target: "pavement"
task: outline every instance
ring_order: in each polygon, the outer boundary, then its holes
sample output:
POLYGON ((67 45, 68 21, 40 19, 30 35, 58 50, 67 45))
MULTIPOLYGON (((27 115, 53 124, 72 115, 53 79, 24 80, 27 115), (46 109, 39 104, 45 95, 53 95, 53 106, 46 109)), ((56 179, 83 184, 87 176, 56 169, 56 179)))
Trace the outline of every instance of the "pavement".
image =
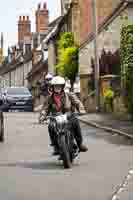
POLYGON ((95 128, 86 124, 81 123, 82 133, 83 131, 84 142, 88 147, 89 151, 85 153, 81 153, 74 163, 72 169, 68 170, 64 170, 62 163, 58 161, 56 157, 51 156, 52 149, 49 145, 50 141, 48 136, 47 125, 41 125, 37 124, 37 119, 38 115, 33 113, 4 113, 5 123, 5 142, 0 144, 0 199, 5 200, 69 200, 89 200, 112 200, 116 194, 120 196, 122 200, 132 200, 128 197, 133 197, 130 187, 132 187, 132 177, 133 157, 133 141, 121 136, 110 134, 104 130, 95 128), (125 186, 122 193, 119 185, 124 186, 123 181, 127 175, 128 177, 128 185, 125 186), (130 171, 130 180, 128 175, 130 171))
POLYGON ((133 139, 133 122, 126 118, 119 118, 114 116, 110 114, 102 114, 92 113, 90 114, 84 115, 79 117, 80 121, 87 124, 88 125, 105 130, 106 131, 107 131, 121 135, 128 137, 131 139, 133 139))

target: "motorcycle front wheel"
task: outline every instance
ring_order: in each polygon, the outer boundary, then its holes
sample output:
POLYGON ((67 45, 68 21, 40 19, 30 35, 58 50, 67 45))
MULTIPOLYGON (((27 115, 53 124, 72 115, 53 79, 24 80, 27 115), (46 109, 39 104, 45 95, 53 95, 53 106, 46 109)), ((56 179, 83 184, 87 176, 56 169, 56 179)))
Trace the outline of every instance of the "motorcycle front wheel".
POLYGON ((0 142, 4 142, 4 116, 2 111, 0 111, 0 142))
POLYGON ((68 146, 66 142, 66 139, 64 135, 63 136, 62 134, 60 143, 61 145, 61 155, 63 162, 64 168, 66 169, 71 168, 72 164, 69 150, 68 146))

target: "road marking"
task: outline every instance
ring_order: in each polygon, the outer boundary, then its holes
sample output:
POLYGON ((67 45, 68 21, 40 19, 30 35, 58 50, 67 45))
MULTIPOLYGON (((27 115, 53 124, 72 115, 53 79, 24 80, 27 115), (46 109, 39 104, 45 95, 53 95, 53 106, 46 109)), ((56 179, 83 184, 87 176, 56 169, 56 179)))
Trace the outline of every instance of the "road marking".
POLYGON ((120 195, 124 190, 125 192, 126 187, 127 188, 129 181, 133 176, 133 168, 131 168, 128 173, 128 175, 127 175, 119 186, 118 185, 115 192, 114 190, 113 196, 112 194, 111 200, 120 200, 120 195))

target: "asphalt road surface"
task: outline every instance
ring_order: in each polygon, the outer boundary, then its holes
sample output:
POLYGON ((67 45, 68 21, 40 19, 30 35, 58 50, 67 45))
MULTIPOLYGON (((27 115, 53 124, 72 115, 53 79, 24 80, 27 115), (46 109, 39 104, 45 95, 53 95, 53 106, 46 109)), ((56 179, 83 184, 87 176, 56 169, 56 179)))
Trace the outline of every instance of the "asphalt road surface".
POLYGON ((131 141, 119 136, 108 133, 82 124, 82 128, 84 137, 84 141, 90 150, 86 153, 81 153, 79 157, 75 161, 74 166, 69 170, 64 170, 61 162, 58 161, 56 157, 51 156, 52 149, 49 145, 49 139, 46 125, 37 125, 37 114, 29 113, 5 113, 5 142, 0 145, 0 199, 3 200, 74 200, 111 200, 111 197, 116 188, 120 183, 133 165, 133 144, 131 141))

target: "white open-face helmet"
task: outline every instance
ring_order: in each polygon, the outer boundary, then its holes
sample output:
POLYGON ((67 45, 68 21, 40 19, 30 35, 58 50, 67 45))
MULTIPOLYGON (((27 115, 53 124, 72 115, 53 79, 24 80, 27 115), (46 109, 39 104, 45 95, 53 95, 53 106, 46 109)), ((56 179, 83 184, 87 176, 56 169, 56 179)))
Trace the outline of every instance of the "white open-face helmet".
POLYGON ((65 79, 63 77, 59 76, 55 76, 55 78, 54 76, 51 82, 51 84, 52 86, 57 85, 63 85, 64 87, 65 83, 65 79))
POLYGON ((52 75, 48 73, 45 77, 45 79, 52 79, 54 77, 52 75))

